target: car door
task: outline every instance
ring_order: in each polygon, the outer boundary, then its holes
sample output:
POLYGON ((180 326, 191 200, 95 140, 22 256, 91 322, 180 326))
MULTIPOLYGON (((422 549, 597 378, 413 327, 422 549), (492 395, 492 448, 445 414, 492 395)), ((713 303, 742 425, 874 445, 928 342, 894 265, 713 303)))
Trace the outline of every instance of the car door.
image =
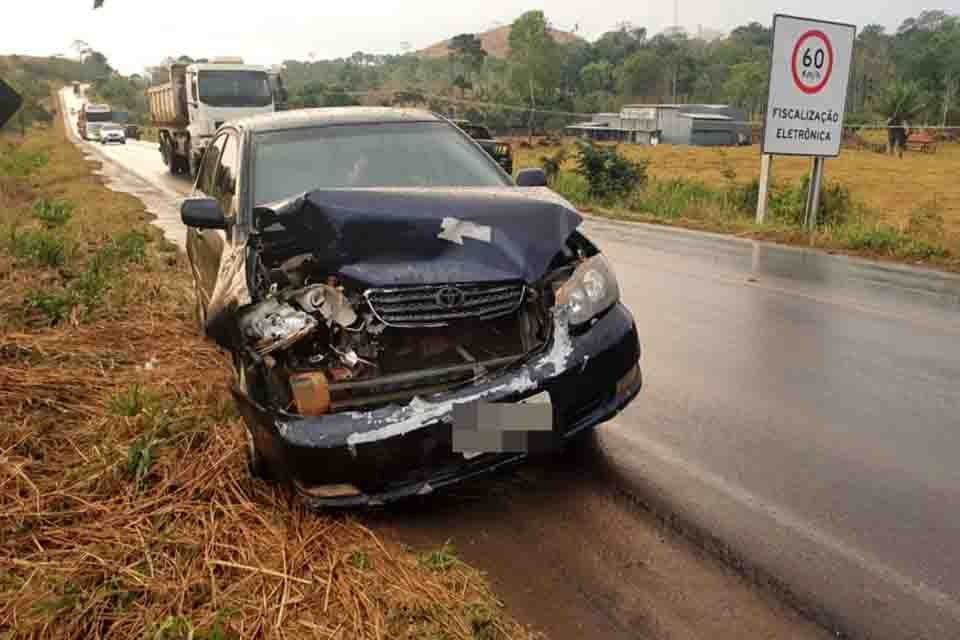
MULTIPOLYGON (((187 229, 187 251, 193 270, 197 291, 202 307, 206 308, 216 281, 224 239, 223 232, 218 230, 199 229, 191 227, 187 229)), ((221 157, 227 138, 226 134, 220 134, 207 148, 204 154, 193 193, 193 197, 216 197, 214 184, 221 157)))

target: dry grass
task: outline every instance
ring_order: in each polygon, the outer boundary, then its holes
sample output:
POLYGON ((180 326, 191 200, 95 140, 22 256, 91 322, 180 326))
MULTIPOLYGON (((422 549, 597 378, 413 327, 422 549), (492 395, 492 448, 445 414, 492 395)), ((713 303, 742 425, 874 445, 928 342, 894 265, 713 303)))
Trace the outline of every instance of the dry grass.
MULTIPOLYGON (((633 198, 615 205, 595 203, 584 192, 585 183, 576 176, 576 150, 569 145, 557 189, 590 212, 626 220, 659 223, 819 248, 872 258, 925 265, 960 272, 960 188, 952 178, 960 167, 960 144, 942 145, 936 154, 908 153, 901 159, 868 151, 844 150, 839 159, 827 161, 826 186, 838 185, 849 191, 851 206, 846 223, 823 226, 812 236, 797 226, 776 218, 761 226, 753 223, 753 204, 731 208, 722 194, 729 194, 757 179, 759 171, 759 147, 738 148, 618 145, 618 150, 629 159, 647 163, 647 173, 653 180, 633 198), (673 203, 669 210, 657 209, 658 187, 682 190, 692 196, 683 204, 680 192, 672 193, 673 203), (712 197, 695 198, 697 192, 712 191, 712 197)), ((781 194, 786 186, 795 189, 809 169, 810 159, 779 157, 774 161, 774 178, 781 194)), ((543 158, 554 155, 560 147, 537 139, 535 147, 517 143, 517 167, 542 166, 543 158)))
MULTIPOLYGON (((902 159, 874 152, 844 149, 839 158, 826 161, 825 180, 842 183, 865 205, 879 214, 883 220, 895 225, 905 224, 919 205, 935 202, 943 212, 947 230, 960 235, 960 185, 955 178, 960 171, 960 144, 941 145, 936 154, 908 153, 902 159)), ((758 146, 730 148, 663 145, 656 147, 633 145, 619 145, 619 150, 629 159, 649 161, 649 174, 656 179, 684 178, 697 179, 710 184, 723 184, 725 170, 733 170, 738 182, 747 182, 759 177, 760 155, 758 146)), ((796 181, 811 169, 811 159, 795 157, 778 157, 774 159, 773 174, 775 180, 796 181)), ((555 152, 556 146, 519 150, 517 167, 538 166, 540 156, 555 152)), ((573 163, 568 161, 566 167, 573 169, 573 163)))
POLYGON ((17 152, 46 152, 50 162, 21 179, 0 179, 0 416, 0 638, 451 638, 529 638, 531 633, 505 617, 482 576, 445 549, 425 557, 375 536, 358 518, 309 513, 286 490, 251 479, 246 470, 242 426, 225 392, 228 373, 224 358, 196 335, 190 324, 190 288, 184 258, 161 242, 138 201, 97 184, 81 155, 55 130, 35 131, 17 152), (11 256, 8 239, 14 226, 63 238, 71 247, 62 266, 47 266, 11 256), (110 241, 135 230, 146 238, 143 252, 120 253, 99 296, 74 295, 110 241), (31 203, 40 197, 76 203, 69 222, 46 230, 31 212, 31 203), (53 321, 43 307, 24 305, 29 289, 66 300, 67 312, 53 321))

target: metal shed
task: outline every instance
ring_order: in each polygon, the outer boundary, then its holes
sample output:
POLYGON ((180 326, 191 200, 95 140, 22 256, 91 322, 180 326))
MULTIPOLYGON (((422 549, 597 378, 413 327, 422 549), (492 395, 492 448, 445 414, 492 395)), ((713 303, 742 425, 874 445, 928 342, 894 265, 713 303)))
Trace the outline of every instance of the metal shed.
POLYGON ((567 127, 568 133, 599 140, 616 140, 640 144, 734 145, 750 143, 750 128, 745 111, 725 105, 691 104, 653 104, 649 105, 625 105, 619 114, 595 114, 590 122, 567 127))

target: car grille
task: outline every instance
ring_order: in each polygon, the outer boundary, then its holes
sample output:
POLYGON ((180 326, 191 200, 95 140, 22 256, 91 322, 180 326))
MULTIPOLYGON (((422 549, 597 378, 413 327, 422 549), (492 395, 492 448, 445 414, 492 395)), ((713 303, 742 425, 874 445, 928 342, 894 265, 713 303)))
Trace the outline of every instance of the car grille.
POLYGON ((391 326, 441 326, 457 320, 472 318, 489 319, 509 314, 518 309, 524 299, 525 287, 523 283, 471 283, 467 284, 419 286, 384 289, 369 289, 365 294, 372 311, 384 323, 391 326))

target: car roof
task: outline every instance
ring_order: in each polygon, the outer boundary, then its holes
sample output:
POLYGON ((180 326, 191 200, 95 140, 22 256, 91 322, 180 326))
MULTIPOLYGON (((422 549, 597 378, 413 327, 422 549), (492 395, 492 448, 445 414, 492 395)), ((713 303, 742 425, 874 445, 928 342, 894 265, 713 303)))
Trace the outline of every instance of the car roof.
POLYGON ((328 107, 292 110, 258 115, 232 121, 231 125, 243 130, 255 133, 348 124, 377 124, 399 122, 443 122, 444 119, 429 111, 420 109, 404 108, 350 106, 352 107, 328 107))

